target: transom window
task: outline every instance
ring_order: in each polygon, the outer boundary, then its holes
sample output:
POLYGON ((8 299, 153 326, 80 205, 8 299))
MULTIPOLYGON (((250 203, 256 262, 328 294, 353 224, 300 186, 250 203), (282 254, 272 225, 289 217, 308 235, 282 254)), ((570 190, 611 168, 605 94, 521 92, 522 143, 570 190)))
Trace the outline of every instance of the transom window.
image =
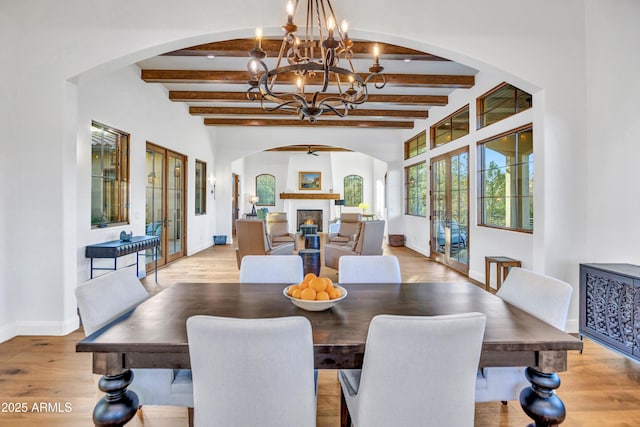
POLYGON ((478 143, 479 169, 479 224, 487 226, 531 232, 533 228, 534 160, 532 131, 531 124, 523 127, 478 143))
POLYGON ((257 176, 256 177, 256 196, 260 199, 255 205, 262 206, 275 206, 275 176, 270 174, 262 174, 257 176))
POLYGON ((426 132, 425 130, 411 139, 405 142, 405 160, 416 156, 426 152, 426 132))
POLYGON ((96 122, 92 120, 91 133, 91 227, 96 228, 102 228, 110 225, 125 224, 129 223, 129 134, 123 132, 96 122))
POLYGON ((430 128, 431 142, 431 147, 434 148, 443 145, 456 139, 469 134, 469 104, 434 125, 430 128))
POLYGON ((349 175, 344 178, 344 198, 346 206, 357 206, 363 202, 362 189, 363 191, 363 178, 358 175, 349 175))
POLYGON ((532 95, 507 83, 503 83, 477 99, 477 128, 479 129, 497 122, 532 107, 532 95))
POLYGON ((424 162, 405 167, 405 181, 406 203, 405 214, 426 217, 427 178, 427 166, 426 162, 424 162))

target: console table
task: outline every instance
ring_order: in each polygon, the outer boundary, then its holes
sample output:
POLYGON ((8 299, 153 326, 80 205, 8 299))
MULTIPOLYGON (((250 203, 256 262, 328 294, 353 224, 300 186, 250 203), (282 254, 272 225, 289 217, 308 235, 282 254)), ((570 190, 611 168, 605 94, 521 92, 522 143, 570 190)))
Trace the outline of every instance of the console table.
POLYGON ((636 360, 640 360, 640 266, 629 264, 580 264, 580 313, 579 335, 587 337, 636 360))
POLYGON ((140 255, 139 252, 154 248, 155 274, 155 280, 157 283, 157 271, 158 247, 160 244, 160 236, 144 236, 136 236, 132 237, 131 241, 125 241, 117 240, 100 243, 86 246, 85 252, 85 256, 90 259, 91 270, 90 277, 92 280, 94 270, 117 270, 117 258, 126 255, 136 253, 136 274, 138 274, 139 265, 138 260, 140 255), (113 268, 94 267, 93 262, 94 258, 113 258, 114 262, 113 268))

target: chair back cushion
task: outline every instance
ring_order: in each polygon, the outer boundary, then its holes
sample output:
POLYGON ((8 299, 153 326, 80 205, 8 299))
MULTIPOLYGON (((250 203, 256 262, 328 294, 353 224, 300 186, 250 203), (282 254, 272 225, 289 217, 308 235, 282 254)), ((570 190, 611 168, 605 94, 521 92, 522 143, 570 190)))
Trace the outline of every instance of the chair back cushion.
POLYGON ((496 294, 510 304, 515 306, 561 330, 565 329, 573 289, 569 284, 549 276, 544 275, 518 267, 513 267, 509 271, 506 279, 496 294))
POLYGON ((302 257, 294 255, 248 255, 242 258, 240 270, 240 283, 281 283, 286 284, 299 283, 304 279, 302 257))
POLYGON ((339 281, 342 284, 373 283, 402 283, 401 274, 398 257, 390 255, 373 255, 369 256, 343 256, 339 258, 339 269, 338 267, 339 281))
POLYGON ((242 426, 293 427, 316 426, 316 409, 314 371, 314 358, 311 325, 308 319, 301 316, 261 319, 242 319, 205 316, 195 316, 187 319, 187 331, 194 390, 194 425, 209 426, 242 426))
POLYGON ((287 214, 284 212, 269 212, 266 217, 267 227, 267 231, 271 236, 276 237, 288 235, 288 225, 287 214))
POLYGON ((359 224, 361 220, 361 214, 357 213, 345 213, 341 215, 340 229, 339 227, 338 235, 344 237, 353 237, 357 233, 359 224))
POLYGON ((82 284, 75 289, 78 307, 85 334, 89 335, 109 323, 147 299, 149 295, 137 277, 135 265, 111 272, 90 280, 82 284))
POLYGON ((369 426, 412 426, 423 425, 446 426, 474 426, 474 399, 476 375, 480 356, 486 320, 486 315, 479 313, 464 313, 455 315, 433 316, 407 316, 379 315, 373 318, 370 324, 357 398, 355 414, 350 409, 356 425, 369 426))
POLYGON ((361 221, 361 229, 358 237, 354 245, 354 252, 355 252, 361 255, 382 255, 382 245, 384 234, 385 220, 379 220, 375 221, 361 221))

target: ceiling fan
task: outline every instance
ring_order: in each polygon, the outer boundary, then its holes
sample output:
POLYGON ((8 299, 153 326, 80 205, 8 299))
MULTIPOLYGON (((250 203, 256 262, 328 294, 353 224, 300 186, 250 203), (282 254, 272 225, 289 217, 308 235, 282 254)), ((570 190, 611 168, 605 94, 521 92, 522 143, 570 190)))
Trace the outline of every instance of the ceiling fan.
POLYGON ((312 150, 312 146, 310 145, 309 145, 306 153, 307 155, 311 155, 318 156, 317 151, 318 150, 312 150))

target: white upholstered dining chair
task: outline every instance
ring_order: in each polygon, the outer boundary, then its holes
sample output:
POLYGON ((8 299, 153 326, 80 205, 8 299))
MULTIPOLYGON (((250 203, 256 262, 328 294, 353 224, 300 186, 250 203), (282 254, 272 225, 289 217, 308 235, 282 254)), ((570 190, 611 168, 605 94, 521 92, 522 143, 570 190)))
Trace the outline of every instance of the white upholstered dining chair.
POLYGON ((426 425, 441 426, 474 426, 474 386, 481 350, 486 320, 486 315, 479 313, 464 313, 455 315, 435 316, 410 316, 378 315, 372 319, 368 333, 362 370, 340 370, 339 377, 343 401, 341 411, 342 425, 347 425, 351 419, 357 427, 386 427, 390 426, 421 427, 426 425))
POLYGON ((311 325, 307 318, 300 316, 261 319, 243 319, 206 316, 192 316, 187 321, 187 332, 194 388, 194 421, 196 426, 221 427, 237 426, 288 427, 316 426, 316 400, 314 390, 314 358, 311 325))
MULTIPOLYGON (((512 267, 506 279, 496 294, 506 302, 540 319, 561 330, 565 329, 573 289, 569 284, 549 276, 544 275, 519 267, 512 267)), ((476 386, 476 402, 501 401, 505 404, 510 400, 518 400, 522 390, 531 385, 524 376, 525 367, 489 367, 478 370, 476 386)))
MULTIPOLYGON (((125 314, 147 299, 149 295, 137 277, 135 265, 111 272, 90 280, 78 286, 75 291, 80 316, 85 335, 90 335, 112 321, 125 314)), ((160 405, 193 407, 193 392, 190 370, 158 369, 133 369, 134 378, 128 389, 134 391, 138 396, 140 405, 160 405)))
POLYGON ((401 274, 398 258, 392 255, 372 255, 368 256, 344 256, 339 258, 338 278, 341 284, 384 283, 402 283, 401 274))
POLYGON ((247 255, 242 258, 240 269, 240 275, 239 279, 240 283, 298 283, 302 281, 304 277, 302 257, 294 255, 247 255))

